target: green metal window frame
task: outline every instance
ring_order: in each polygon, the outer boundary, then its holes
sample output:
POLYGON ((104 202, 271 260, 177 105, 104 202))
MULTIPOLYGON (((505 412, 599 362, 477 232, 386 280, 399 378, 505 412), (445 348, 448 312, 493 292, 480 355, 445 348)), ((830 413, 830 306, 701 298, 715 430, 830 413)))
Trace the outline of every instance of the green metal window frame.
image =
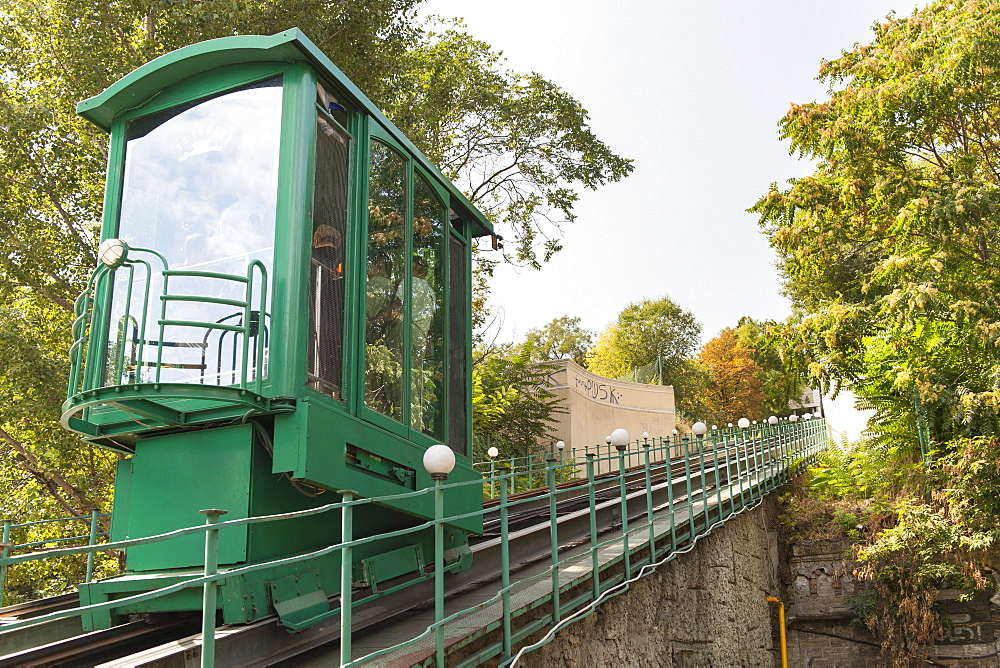
MULTIPOLYGON (((405 255, 408 259, 406 266, 403 291, 408 297, 404 305, 404 322, 408 325, 412 322, 411 303, 409 297, 412 293, 412 238, 414 175, 419 174, 439 199, 445 212, 451 211, 450 193, 442 186, 437 177, 419 164, 412 152, 395 140, 391 133, 375 123, 370 123, 365 151, 358 149, 357 154, 364 154, 365 168, 364 195, 357 200, 367 206, 369 196, 367 176, 371 168, 370 158, 372 142, 380 142, 406 159, 405 176, 406 208, 405 217, 405 255)), ((371 408, 364 403, 363 386, 366 362, 364 345, 365 337, 363 321, 357 331, 361 344, 357 349, 358 357, 355 367, 362 382, 356 414, 362 419, 388 431, 416 442, 431 445, 447 437, 446 431, 437 439, 411 427, 411 388, 409 380, 412 369, 412 335, 410 326, 404 326, 403 351, 404 360, 401 404, 403 409, 402 420, 398 421, 371 408)), ((443 247, 438 249, 444 259, 443 285, 439 298, 442 304, 450 304, 450 272, 447 243, 450 238, 450 222, 444 219, 441 237, 443 247)), ((448 399, 448 380, 445 376, 442 383, 441 422, 447 426, 452 408, 448 399)), ((362 244, 362 265, 367 268, 368 212, 365 208, 363 235, 358 225, 358 236, 362 244)), ((445 310, 442 331, 438 333, 445 351, 449 344, 450 314, 445 310)), ((358 305, 358 320, 362 321, 363 305, 358 305)), ((365 277, 367 272, 359 271, 357 276, 365 277)), ((359 289, 358 294, 364 295, 365 289, 359 289)))

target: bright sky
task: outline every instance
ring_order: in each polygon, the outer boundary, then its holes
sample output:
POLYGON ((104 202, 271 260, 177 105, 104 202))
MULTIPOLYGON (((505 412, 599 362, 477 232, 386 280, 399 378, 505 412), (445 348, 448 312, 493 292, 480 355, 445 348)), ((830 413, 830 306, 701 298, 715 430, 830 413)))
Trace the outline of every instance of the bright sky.
MULTIPOLYGON (((582 194, 576 209, 579 219, 565 228, 564 249, 540 271, 501 267, 492 283, 492 299, 504 312, 502 340, 521 339, 527 331, 562 315, 579 316, 585 328, 602 331, 629 302, 666 295, 693 313, 703 326, 703 341, 748 315, 758 319, 784 319, 790 312, 774 267, 775 257, 748 209, 770 186, 810 172, 810 164, 789 156, 787 143, 778 141, 777 123, 791 104, 826 98, 824 87, 815 79, 821 59, 832 59, 855 44, 871 42, 871 26, 894 9, 903 16, 915 8, 914 0, 750 0, 696 3, 673 0, 625 0, 617 3, 574 0, 507 0, 503 2, 424 0, 424 13, 465 18, 469 33, 503 51, 510 69, 523 72, 537 71, 575 96, 589 112, 593 131, 615 151, 634 160, 635 172, 624 181, 582 194)), ((834 425, 856 439, 862 426, 856 417, 846 415, 838 425, 833 405, 826 412, 834 425)))

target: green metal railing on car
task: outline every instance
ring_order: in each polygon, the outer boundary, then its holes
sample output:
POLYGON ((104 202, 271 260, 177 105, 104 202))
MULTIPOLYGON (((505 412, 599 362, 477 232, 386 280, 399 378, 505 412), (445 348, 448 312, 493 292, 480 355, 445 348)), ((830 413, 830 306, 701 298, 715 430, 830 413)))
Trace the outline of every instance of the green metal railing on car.
POLYGON ((499 639, 488 638, 483 647, 457 665, 474 665, 491 659, 509 666, 525 653, 550 641, 556 630, 591 613, 601 602, 626 590, 631 584, 687 550, 720 523, 759 504, 768 493, 786 482, 828 445, 825 421, 815 419, 794 424, 764 425, 745 430, 711 432, 703 438, 646 438, 614 452, 586 448, 583 465, 586 473, 558 486, 556 480, 581 466, 573 456, 561 462, 555 452, 542 454, 541 487, 548 495, 549 530, 547 567, 515 581, 510 571, 511 512, 526 504, 538 502, 538 494, 511 496, 512 481, 527 471, 534 480, 537 463, 501 468, 480 480, 436 486, 389 497, 357 498, 355 492, 341 491, 343 501, 304 511, 224 521, 218 521, 226 509, 206 509, 207 523, 146 538, 0 557, 0 569, 47 557, 122 549, 199 533, 205 536, 206 566, 201 576, 152 591, 54 613, 0 627, 0 633, 69 616, 130 605, 197 586, 203 589, 203 617, 202 666, 214 665, 215 589, 228 578, 341 552, 343 567, 340 606, 299 624, 299 629, 333 615, 340 615, 342 666, 362 665, 421 645, 443 667, 445 626, 464 616, 490 614, 490 606, 499 606, 499 619, 483 625, 484 632, 493 632, 499 639), (421 635, 356 660, 351 656, 352 609, 377 598, 375 594, 353 600, 351 552, 361 546, 429 529, 435 529, 434 571, 416 579, 435 581, 435 620, 421 635), (498 494, 501 585, 491 598, 445 617, 443 577, 456 563, 446 563, 442 526, 484 513, 480 507, 459 515, 444 516, 442 496, 446 489, 480 484, 498 494), (342 542, 313 552, 217 572, 218 532, 223 528, 304 517, 324 513, 341 513, 342 542), (435 518, 413 527, 362 538, 353 537, 353 511, 361 505, 400 501, 434 494, 435 518), (575 493, 587 498, 590 544, 568 550, 559 539, 556 496, 575 493), (534 617, 516 629, 512 621, 518 616, 516 594, 537 583, 545 583, 549 593, 530 594, 534 617), (602 533, 597 513, 619 503, 620 532, 602 533), (599 500, 595 490, 599 476, 605 481, 618 477, 621 499, 599 500), (641 468, 643 490, 627 487, 626 473, 630 462, 641 468), (543 639, 514 653, 517 643, 547 629, 543 639), (646 505, 639 512, 629 511, 629 498, 646 505), (665 487, 667 504, 654 505, 654 492, 661 497, 665 487), (683 494, 674 494, 674 486, 683 484, 683 494), (578 566, 589 561, 589 573, 578 566), (693 474, 700 488, 692 487, 693 474))
POLYGON ((171 270, 164 255, 154 250, 141 248, 129 248, 129 257, 123 265, 113 269, 101 264, 92 274, 87 287, 76 301, 70 353, 71 365, 68 396, 72 397, 83 391, 121 383, 125 377, 128 383, 161 382, 162 369, 176 367, 163 361, 164 348, 186 346, 202 349, 203 358, 201 366, 201 383, 209 376, 204 354, 208 344, 173 342, 166 339, 168 327, 192 329, 206 332, 232 333, 242 337, 238 364, 232 370, 231 383, 224 383, 220 357, 217 384, 233 384, 242 389, 252 389, 259 394, 262 388, 265 360, 268 283, 268 271, 260 259, 248 262, 245 275, 182 269, 171 270), (171 293, 171 279, 192 279, 212 280, 220 285, 242 286, 243 297, 237 299, 171 293), (230 317, 216 321, 168 318, 167 309, 170 304, 193 304, 197 303, 233 308, 240 317, 237 323, 226 322, 230 317), (147 317, 151 310, 152 285, 155 273, 148 261, 135 257, 143 253, 154 255, 163 267, 157 271, 162 278, 155 340, 148 340, 149 325, 147 317), (110 310, 113 277, 117 271, 127 272, 126 289, 116 324, 102 320, 110 310), (105 369, 105 356, 89 353, 93 346, 104 347, 105 336, 113 354, 105 369), (155 360, 146 360, 145 349, 150 346, 156 347, 155 360), (141 373, 144 366, 152 368, 152 378, 144 380, 141 373), (142 285, 140 298, 132 299, 135 285, 142 285), (255 371, 253 379, 248 378, 251 367, 255 371))

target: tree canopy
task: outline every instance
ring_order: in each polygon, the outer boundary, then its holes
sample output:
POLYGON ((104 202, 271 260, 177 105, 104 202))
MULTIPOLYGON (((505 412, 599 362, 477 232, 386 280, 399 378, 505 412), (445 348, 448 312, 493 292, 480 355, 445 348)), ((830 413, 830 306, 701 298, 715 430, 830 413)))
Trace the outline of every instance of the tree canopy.
POLYGON ((706 422, 723 424, 734 423, 744 417, 756 419, 763 417, 766 410, 767 397, 763 388, 763 371, 753 358, 753 350, 741 343, 732 329, 727 328, 704 345, 698 356, 698 360, 705 376, 703 388, 696 398, 700 412, 697 417, 706 422))
POLYGON ((701 329, 691 312, 684 309, 667 297, 633 302, 620 312, 616 321, 601 333, 588 358, 588 368, 595 373, 612 378, 626 378, 635 368, 653 364, 657 364, 660 384, 669 385, 696 348, 701 329))
POLYGON ((993 2, 936 2, 906 18, 892 18, 875 27, 875 39, 821 65, 820 78, 829 84, 830 100, 793 105, 781 122, 781 134, 794 152, 817 161, 815 172, 781 189, 776 185, 752 207, 780 256, 788 293, 804 317, 799 342, 809 348, 813 373, 832 384, 845 383, 858 390, 873 407, 886 409, 880 423, 921 413, 936 436, 945 438, 954 433, 996 433, 996 420, 989 419, 1000 399, 995 387, 1000 337, 1000 264, 997 259, 1000 248, 1000 126, 1000 10, 993 2))
POLYGON ((530 345, 530 357, 532 362, 539 362, 569 358, 582 366, 586 364, 586 357, 593 343, 593 332, 582 328, 580 318, 564 315, 551 321, 542 327, 529 330, 524 341, 530 345))
POLYGON ((833 450, 813 472, 813 490, 827 503, 854 504, 850 517, 857 558, 874 585, 861 618, 880 638, 894 665, 910 665, 945 629, 934 607, 938 588, 991 589, 1000 538, 997 521, 1000 349, 1000 261, 1000 124, 1000 8, 993 2, 940 0, 901 18, 892 16, 874 27, 874 39, 821 66, 820 79, 829 84, 828 100, 793 105, 779 125, 793 152, 816 161, 812 174, 772 188, 753 208, 777 252, 800 323, 788 329, 788 352, 807 363, 811 372, 829 386, 849 385, 876 414, 869 422, 877 437, 848 448, 833 450))

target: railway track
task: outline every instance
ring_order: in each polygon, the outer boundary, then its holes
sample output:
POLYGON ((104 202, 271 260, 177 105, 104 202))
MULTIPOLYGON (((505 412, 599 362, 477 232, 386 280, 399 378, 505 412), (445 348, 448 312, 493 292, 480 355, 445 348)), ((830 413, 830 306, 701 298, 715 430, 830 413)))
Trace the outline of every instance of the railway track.
MULTIPOLYGON (((77 605, 75 594, 0 609, 0 668, 14 667, 97 666, 103 667, 187 665, 193 655, 200 654, 200 616, 154 617, 87 634, 79 633, 37 647, 12 650, 5 648, 2 621, 28 618, 77 605)), ((339 615, 332 617, 293 635, 281 628, 275 615, 251 624, 219 626, 216 633, 216 660, 219 665, 264 666, 291 664, 297 656, 340 641, 339 615)), ((671 494, 675 504, 685 504, 689 490, 686 472, 690 471, 692 497, 702 496, 701 478, 705 477, 705 495, 713 491, 717 470, 721 486, 737 468, 743 473, 760 465, 759 454, 750 460, 733 447, 719 450, 719 467, 715 467, 715 453, 705 453, 702 466, 694 459, 686 470, 683 460, 673 460, 668 477, 663 461, 655 463, 651 480, 654 507, 665 507, 671 494)), ((510 496, 509 547, 511 572, 550 556, 550 514, 547 490, 535 490, 510 496)), ((448 597, 500 578, 500 519, 496 501, 485 502, 484 534, 472 540, 473 567, 447 576, 448 597)), ((433 597, 433 581, 428 579, 393 594, 355 608, 352 618, 355 637, 425 606, 433 597)), ((556 488, 559 544, 569 546, 589 538, 590 522, 589 492, 585 479, 558 484, 556 488)), ((621 526, 620 474, 614 471, 595 478, 597 527, 602 533, 621 526)), ((630 519, 646 516, 645 467, 626 469, 627 511, 630 519)), ((329 598, 331 608, 339 607, 339 595, 329 598)), ((355 590, 355 600, 365 597, 366 590, 355 590)))

